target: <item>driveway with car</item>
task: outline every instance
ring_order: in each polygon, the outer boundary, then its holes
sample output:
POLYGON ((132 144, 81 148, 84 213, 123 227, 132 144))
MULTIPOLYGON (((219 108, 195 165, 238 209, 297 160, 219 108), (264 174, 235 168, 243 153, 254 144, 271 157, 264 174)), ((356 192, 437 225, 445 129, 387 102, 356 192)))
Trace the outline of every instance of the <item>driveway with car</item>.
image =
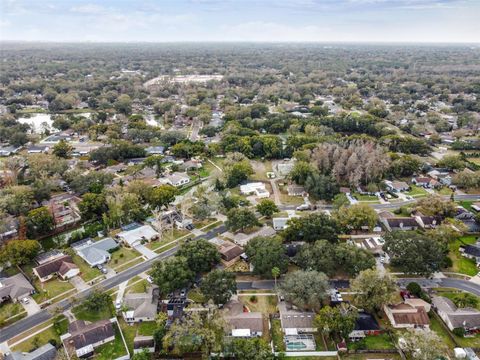
POLYGON ((41 309, 40 307, 33 298, 29 296, 21 300, 20 302, 26 311, 28 315, 29 316, 37 313, 41 311, 41 309))

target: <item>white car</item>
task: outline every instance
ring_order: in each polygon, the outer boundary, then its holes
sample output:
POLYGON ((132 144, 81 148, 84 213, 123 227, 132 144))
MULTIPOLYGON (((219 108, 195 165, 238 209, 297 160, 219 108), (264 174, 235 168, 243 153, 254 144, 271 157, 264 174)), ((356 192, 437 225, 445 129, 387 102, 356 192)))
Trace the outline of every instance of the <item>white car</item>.
POLYGON ((26 297, 22 299, 22 302, 25 304, 29 304, 30 301, 29 298, 26 297))
POLYGON ((122 301, 120 300, 116 300, 115 303, 115 309, 119 310, 120 309, 122 305, 122 301))
POLYGON ((147 276, 146 280, 151 284, 153 284, 153 278, 151 276, 147 276))

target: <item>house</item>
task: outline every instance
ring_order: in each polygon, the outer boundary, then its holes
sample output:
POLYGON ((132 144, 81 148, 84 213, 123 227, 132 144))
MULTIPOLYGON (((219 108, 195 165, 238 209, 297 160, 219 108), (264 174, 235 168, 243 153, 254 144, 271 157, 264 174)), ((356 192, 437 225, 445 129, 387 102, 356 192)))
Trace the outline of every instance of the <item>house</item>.
POLYGON ((474 211, 479 212, 480 212, 480 202, 476 202, 472 204, 471 207, 474 211))
POLYGON ((384 224, 385 228, 389 231, 409 231, 418 229, 420 226, 416 219, 412 217, 396 217, 394 218, 381 218, 381 222, 384 224))
POLYGON ((290 219, 287 217, 282 217, 278 218, 273 218, 273 226, 274 230, 279 231, 283 230, 287 227, 287 223, 290 219))
POLYGON ((12 352, 8 354, 4 357, 4 360, 52 360, 56 359, 57 353, 57 349, 52 344, 48 343, 28 353, 24 352, 12 352))
POLYGON ((18 233, 18 220, 11 216, 9 216, 5 218, 2 218, 3 224, 2 229, 0 229, 0 243, 4 242, 4 241, 13 239, 17 237, 18 233))
POLYGON ((133 223, 121 228, 125 231, 120 232, 117 236, 124 244, 130 247, 134 247, 141 244, 144 241, 150 241, 158 237, 159 233, 153 229, 150 225, 141 225, 137 223, 133 223))
POLYGON ((190 181, 190 177, 185 173, 173 172, 175 173, 170 174, 166 176, 162 179, 164 183, 169 184, 173 186, 178 187, 188 184, 190 181))
POLYGON ((148 155, 163 155, 165 148, 162 146, 149 146, 151 147, 147 147, 145 150, 148 155))
POLYGON ((190 160, 183 162, 180 166, 179 164, 179 169, 184 171, 193 170, 198 170, 202 168, 202 162, 198 160, 190 160))
POLYGON ((138 353, 143 351, 146 350, 150 353, 153 353, 155 350, 155 342, 153 336, 146 336, 138 335, 134 337, 133 346, 133 351, 134 353, 138 353))
POLYGON ((349 335, 350 341, 355 341, 360 340, 369 335, 378 335, 381 331, 380 327, 375 317, 370 314, 366 312, 359 312, 356 320, 354 329, 349 335))
POLYGON ((260 198, 267 198, 271 195, 270 194, 266 189, 265 184, 261 182, 251 182, 253 183, 249 183, 242 185, 240 185, 240 192, 244 195, 254 195, 260 198))
POLYGON ((131 323, 147 321, 154 321, 157 313, 159 297, 159 288, 156 286, 150 286, 146 293, 129 293, 124 296, 123 303, 126 309, 122 314, 126 322, 131 323))
POLYGON ((68 333, 61 336, 67 354, 74 355, 80 358, 93 355, 94 349, 99 346, 112 341, 115 339, 115 331, 113 322, 117 323, 115 318, 108 320, 102 320, 88 324, 82 320, 77 320, 69 324, 68 333))
POLYGON ((475 261, 478 267, 480 264, 480 241, 478 241, 474 244, 468 245, 464 245, 460 246, 459 250, 462 256, 475 260, 475 261))
POLYGON ((71 278, 79 274, 80 270, 77 265, 75 265, 72 259, 69 255, 63 255, 50 261, 41 264, 33 269, 34 274, 38 277, 41 282, 49 281, 54 275, 58 275, 61 279, 66 280, 71 278))
POLYGON ((41 204, 49 208, 54 218, 55 225, 56 229, 60 229, 72 226, 76 223, 81 220, 81 216, 77 204, 81 201, 78 197, 68 194, 63 194, 52 197, 49 201, 45 201, 41 204))
POLYGON ((7 278, 0 278, 0 303, 8 301, 16 302, 34 293, 35 289, 25 277, 23 274, 20 273, 7 278))
POLYGON ((224 241, 222 245, 219 246, 219 252, 223 261, 228 262, 235 260, 242 254, 244 253, 244 249, 239 246, 235 244, 228 241, 224 241))
POLYGON ((193 224, 193 223, 192 219, 188 218, 182 218, 184 219, 179 219, 175 220, 175 226, 179 229, 185 229, 192 228, 193 224))
POLYGON ((263 316, 261 312, 241 312, 234 315, 224 317, 227 323, 228 329, 228 336, 248 338, 253 337, 258 337, 262 336, 264 331, 263 326, 263 316))
POLYGON ((375 254, 383 254, 383 244, 384 246, 385 241, 382 237, 376 236, 372 236, 374 237, 358 238, 352 239, 352 240, 357 247, 367 250, 375 254))
POLYGON ((421 299, 415 299, 414 303, 405 301, 395 305, 384 305, 384 311, 393 327, 396 328, 428 328, 430 323, 429 318, 427 313, 430 309, 430 305, 421 299))
POLYGON ((111 238, 105 238, 98 241, 93 241, 92 239, 88 238, 75 243, 71 244, 71 246, 78 255, 92 267, 103 264, 107 262, 111 259, 111 252, 118 248, 119 246, 117 242, 111 238))
POLYGON ((450 299, 439 296, 432 296, 432 303, 438 314, 452 332, 456 328, 463 328, 467 333, 472 332, 476 332, 480 327, 480 311, 473 308, 458 308, 450 299))
POLYGON ((307 193, 306 192, 304 187, 299 185, 291 184, 292 185, 288 185, 287 190, 288 195, 291 196, 303 196, 307 193))
POLYGON ((16 154, 21 148, 22 147, 8 146, 3 146, 5 147, 0 147, 0 156, 3 157, 7 157, 11 155, 16 154))
POLYGON ((430 177, 416 177, 411 179, 411 181, 414 185, 419 186, 426 188, 437 188, 442 187, 442 184, 436 180, 430 177))
POLYGON ((415 218, 417 222, 422 228, 427 229, 432 229, 436 227, 441 224, 442 220, 442 218, 438 216, 415 216, 415 218))
POLYGON ((317 332, 317 329, 314 324, 315 313, 306 311, 298 310, 292 308, 284 302, 281 302, 279 305, 281 325, 283 331, 285 335, 290 335, 307 334, 317 332))
POLYGON ((45 145, 32 145, 27 147, 27 151, 30 155, 31 154, 48 153, 49 149, 49 146, 45 145))
POLYGON ((390 192, 397 193, 407 191, 411 188, 410 187, 406 182, 400 181, 393 181, 385 180, 384 182, 388 191, 392 191, 390 192))

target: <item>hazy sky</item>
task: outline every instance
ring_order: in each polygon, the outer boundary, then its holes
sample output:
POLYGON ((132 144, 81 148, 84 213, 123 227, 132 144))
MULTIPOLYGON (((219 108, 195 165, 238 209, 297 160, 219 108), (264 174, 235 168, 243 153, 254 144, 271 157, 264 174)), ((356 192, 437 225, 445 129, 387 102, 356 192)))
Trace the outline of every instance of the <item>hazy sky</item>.
POLYGON ((235 0, 0 0, 0 40, 83 41, 143 41, 154 42, 177 41, 324 41, 437 42, 480 42, 480 0, 235 0))

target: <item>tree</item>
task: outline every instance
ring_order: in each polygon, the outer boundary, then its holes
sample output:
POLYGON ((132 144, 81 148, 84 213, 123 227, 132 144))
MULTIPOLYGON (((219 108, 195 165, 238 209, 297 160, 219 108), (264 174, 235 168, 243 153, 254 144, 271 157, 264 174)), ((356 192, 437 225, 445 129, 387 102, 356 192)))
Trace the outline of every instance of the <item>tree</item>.
POLYGON ((160 185, 152 190, 149 197, 148 201, 151 206, 161 208, 170 204, 176 198, 174 197, 178 194, 178 190, 174 186, 168 185, 160 185))
POLYGON ((305 182, 305 189, 309 195, 316 199, 325 200, 329 201, 333 199, 335 195, 337 195, 339 191, 339 187, 337 182, 332 176, 320 174, 316 171, 307 177, 307 179, 305 182))
POLYGON ((308 177, 313 174, 315 170, 314 168, 310 163, 302 161, 297 161, 299 162, 296 162, 292 170, 289 175, 289 178, 299 185, 304 185, 307 180, 308 177))
POLYGON ((377 214, 373 208, 366 204, 356 204, 349 207, 342 207, 335 212, 333 216, 339 225, 345 232, 361 230, 363 229, 371 231, 376 224, 378 219, 377 214))
POLYGON ((242 182, 248 179, 248 178, 253 172, 252 167, 248 161, 241 161, 229 166, 225 169, 226 185, 227 187, 232 188, 238 185, 242 182))
POLYGON ((337 266, 341 267, 348 275, 352 276, 356 276, 360 272, 364 270, 374 268, 376 264, 373 254, 365 249, 359 248, 357 246, 345 243, 341 243, 336 246, 335 250, 335 256, 334 256, 337 266))
POLYGON ((448 351, 444 341, 433 331, 429 331, 420 329, 408 329, 406 333, 404 333, 400 341, 400 347, 414 359, 423 360, 430 360, 439 358, 447 355, 448 351))
POLYGON ((185 242, 180 248, 177 255, 185 258, 190 269, 192 271, 195 273, 201 273, 210 271, 212 267, 219 263, 220 259, 220 255, 216 247, 205 239, 198 239, 200 240, 185 242))
POLYGON ((181 356, 186 353, 201 351, 204 356, 209 356, 212 352, 219 353, 222 349, 224 330, 225 327, 222 316, 215 311, 210 311, 201 315, 199 312, 190 312, 183 317, 181 322, 178 320, 171 325, 163 340, 164 348, 170 350, 175 355, 181 356))
POLYGON ((286 275, 280 287, 280 291, 286 300, 303 309, 312 309, 316 311, 320 309, 324 301, 328 296, 328 291, 330 288, 328 281, 328 277, 323 273, 315 271, 307 271, 299 270, 286 275))
POLYGON ((334 245, 326 240, 319 240, 314 243, 303 245, 295 257, 295 263, 303 269, 306 270, 315 270, 329 275, 333 275, 337 269, 337 263, 335 257, 335 249, 334 245))
POLYGON ((153 334, 154 339, 157 346, 161 347, 164 338, 167 332, 167 327, 168 315, 164 312, 158 312, 155 319, 156 327, 153 334))
POLYGON ((268 343, 264 339, 260 338, 236 338, 227 344, 224 352, 228 354, 233 356, 237 360, 249 360, 253 359, 258 360, 272 360, 275 358, 268 343))
POLYGON ((201 283, 200 287, 201 291, 206 298, 213 301, 216 305, 225 304, 229 301, 233 294, 235 294, 237 289, 236 285, 235 276, 233 273, 222 270, 214 270, 205 276, 201 283))
POLYGON ((50 233, 54 229, 55 225, 53 217, 47 207, 43 206, 29 211, 26 216, 27 230, 27 234, 29 238, 33 238, 41 236, 50 233))
POLYGON ((454 170, 461 170, 465 169, 466 165, 466 163, 460 155, 446 155, 436 164, 440 167, 446 168, 453 171, 454 170))
POLYGON ((275 213, 279 211, 278 207, 276 205, 273 200, 267 199, 263 199, 256 207, 257 211, 263 216, 270 218, 275 213))
POLYGON ((68 158, 72 152, 73 148, 69 143, 62 139, 53 147, 53 154, 60 158, 68 158))
POLYGON ((275 285, 275 289, 277 286, 277 279, 281 274, 281 272, 279 268, 277 267, 273 267, 271 271, 272 275, 273 279, 274 277, 275 285))
POLYGON ((99 218, 107 209, 105 196, 102 194, 91 193, 87 193, 82 196, 82 199, 78 206, 83 219, 88 220, 99 218))
POLYGON ((264 277, 272 277, 272 269, 276 267, 282 273, 286 272, 288 264, 288 259, 285 253, 285 250, 280 240, 275 238, 257 237, 250 240, 246 246, 245 251, 253 266, 253 272, 264 277))
POLYGON ((186 286, 193 280, 194 274, 190 269, 188 265, 187 259, 183 257, 175 256, 162 261, 156 262, 153 266, 151 275, 155 284, 159 286, 160 290, 164 295, 186 286))
POLYGON ((479 301, 478 297, 472 294, 468 293, 462 293, 455 294, 452 300, 458 308, 477 308, 479 301))
POLYGON ((456 212, 456 205, 453 201, 449 200, 445 200, 439 195, 435 194, 421 199, 417 202, 417 208, 421 213, 425 215, 447 217, 453 217, 456 212))
POLYGON ((443 265, 444 259, 448 249, 445 245, 425 235, 414 232, 400 231, 388 233, 385 237, 385 241, 383 248, 389 255, 391 259, 391 264, 400 268, 404 272, 410 274, 418 274, 428 276, 435 272, 440 270, 443 265))
POLYGON ((245 229, 253 227, 258 225, 258 220, 253 212, 246 208, 235 208, 228 211, 227 216, 227 220, 226 225, 230 230, 235 231, 239 230, 244 231, 245 229))
POLYGON ((309 214, 307 217, 293 218, 288 221, 288 227, 283 231, 282 235, 286 241, 298 241, 313 242, 320 239, 324 239, 335 243, 338 239, 337 234, 339 233, 338 228, 334 220, 333 220, 324 213, 316 213, 314 214, 309 214))
POLYGON ((35 240, 10 240, 0 248, 0 263, 6 265, 4 264, 10 263, 13 265, 20 265, 25 264, 33 260, 38 253, 40 251, 41 247, 39 242, 35 240))
POLYGON ((415 296, 420 297, 423 292, 421 286, 416 282, 409 282, 411 283, 407 284, 406 288, 411 294, 415 296))
POLYGON ((107 309, 110 308, 112 304, 111 299, 109 294, 98 289, 97 289, 92 292, 84 302, 83 305, 86 309, 91 311, 94 312, 98 312, 103 309, 107 309))
POLYGON ((118 97, 118 98, 114 105, 116 110, 121 113, 126 114, 130 114, 132 110, 132 101, 129 95, 123 94, 118 97))
POLYGON ((317 314, 314 321, 314 325, 324 333, 330 335, 335 334, 340 335, 340 337, 344 339, 348 338, 349 334, 354 330, 357 318, 358 318, 358 312, 352 307, 345 308, 325 306, 317 314))
POLYGON ((351 290, 354 294, 353 301, 355 305, 368 311, 376 311, 382 308, 383 306, 392 302, 396 294, 397 290, 396 282, 387 274, 381 274, 376 270, 372 269, 368 269, 359 273, 359 274, 355 279, 351 281, 351 290))
POLYGON ((32 207, 33 199, 33 191, 29 186, 23 185, 9 187, 0 192, 0 208, 4 209, 9 213, 13 215, 17 215, 24 214, 32 207))

